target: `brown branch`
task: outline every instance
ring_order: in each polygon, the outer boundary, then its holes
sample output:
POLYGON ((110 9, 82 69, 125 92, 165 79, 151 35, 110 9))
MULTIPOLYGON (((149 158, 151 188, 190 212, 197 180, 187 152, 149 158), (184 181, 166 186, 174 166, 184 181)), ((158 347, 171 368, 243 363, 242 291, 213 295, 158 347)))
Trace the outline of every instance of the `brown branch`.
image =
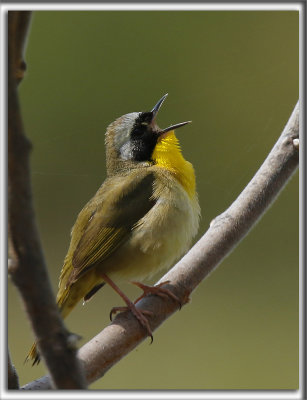
POLYGON ((23 51, 30 20, 30 12, 9 11, 8 16, 8 184, 8 202, 9 206, 8 219, 12 260, 9 263, 9 273, 21 296, 39 344, 40 351, 51 374, 55 387, 65 389, 78 389, 85 388, 85 381, 80 364, 75 355, 75 351, 69 343, 71 336, 65 328, 57 308, 48 276, 35 219, 32 198, 29 160, 31 145, 25 134, 21 116, 19 100, 17 87, 23 76, 25 69, 25 63, 23 59, 23 51))
MULTIPOLYGON (((187 302, 191 293, 203 279, 209 275, 251 229, 281 191, 297 168, 299 158, 298 145, 299 123, 299 105, 297 104, 290 118, 279 139, 256 174, 240 195, 228 209, 214 220, 206 233, 196 244, 159 282, 170 280, 168 287, 181 299, 183 304, 187 302)), ((93 382, 101 377, 115 364, 126 355, 146 338, 146 334, 135 319, 130 313, 122 313, 117 316, 113 323, 107 327, 79 350, 79 357, 83 361, 86 372, 88 383, 93 382)), ((153 331, 178 309, 178 305, 170 299, 163 300, 155 296, 151 296, 140 301, 137 306, 152 312, 154 316, 149 320, 153 331)), ((31 390, 50 389, 50 378, 46 376, 24 386, 22 389, 31 390)))
POLYGON ((7 356, 8 360, 8 389, 10 389, 14 390, 19 389, 19 381, 17 372, 13 364, 12 364, 9 352, 8 352, 7 356))

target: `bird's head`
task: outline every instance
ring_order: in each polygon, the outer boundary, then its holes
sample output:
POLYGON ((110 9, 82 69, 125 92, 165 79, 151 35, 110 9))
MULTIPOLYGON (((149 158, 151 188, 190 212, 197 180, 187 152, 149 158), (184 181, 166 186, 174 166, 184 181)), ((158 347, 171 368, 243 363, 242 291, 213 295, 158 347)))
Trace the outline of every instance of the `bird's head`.
POLYGON ((130 166, 131 167, 141 165, 150 165, 154 163, 153 154, 156 147, 166 136, 174 130, 185 125, 192 121, 188 121, 172 125, 164 129, 160 129, 156 122, 156 116, 163 102, 167 96, 166 93, 158 102, 151 111, 143 112, 135 112, 123 115, 110 124, 107 129, 106 136, 107 165, 108 173, 111 174, 118 170, 125 169, 130 166))

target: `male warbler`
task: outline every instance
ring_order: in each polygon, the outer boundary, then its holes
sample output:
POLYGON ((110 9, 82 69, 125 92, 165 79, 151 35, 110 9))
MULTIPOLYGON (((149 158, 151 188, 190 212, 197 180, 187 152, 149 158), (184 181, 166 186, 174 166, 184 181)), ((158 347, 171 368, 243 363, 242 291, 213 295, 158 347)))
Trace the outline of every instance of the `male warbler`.
MULTIPOLYGON (((108 126, 106 133, 107 178, 94 196, 80 212, 71 233, 71 241, 60 276, 57 303, 64 319, 82 298, 87 302, 106 282, 116 290, 151 337, 152 335, 145 311, 139 310, 121 291, 114 282, 124 279, 144 279, 165 268, 169 268, 189 247, 198 230, 200 211, 195 185, 195 176, 192 164, 183 158, 178 140, 173 131, 191 121, 172 125, 165 129, 160 129, 156 123, 156 116, 167 95, 164 95, 150 112, 134 112, 122 116, 108 126)), ((176 300, 176 296, 162 286, 150 287, 134 281, 147 294, 169 295, 176 300)), ((34 343, 27 358, 33 360, 33 364, 39 361, 39 355, 34 343)), ((111 313, 123 310, 127 307, 112 308, 111 313)))

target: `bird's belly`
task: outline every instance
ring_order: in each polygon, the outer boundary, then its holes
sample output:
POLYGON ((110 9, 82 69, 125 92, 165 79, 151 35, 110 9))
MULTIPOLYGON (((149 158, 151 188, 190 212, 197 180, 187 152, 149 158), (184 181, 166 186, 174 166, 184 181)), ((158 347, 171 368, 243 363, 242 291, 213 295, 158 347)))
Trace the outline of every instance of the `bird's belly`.
POLYGON ((106 274, 115 281, 131 279, 140 280, 150 277, 162 269, 170 268, 179 257, 186 252, 191 244, 192 238, 197 234, 199 219, 199 206, 196 198, 192 200, 184 193, 178 193, 172 202, 161 197, 156 204, 134 229, 129 240, 117 250, 112 255, 109 259, 105 260, 98 270, 106 274))

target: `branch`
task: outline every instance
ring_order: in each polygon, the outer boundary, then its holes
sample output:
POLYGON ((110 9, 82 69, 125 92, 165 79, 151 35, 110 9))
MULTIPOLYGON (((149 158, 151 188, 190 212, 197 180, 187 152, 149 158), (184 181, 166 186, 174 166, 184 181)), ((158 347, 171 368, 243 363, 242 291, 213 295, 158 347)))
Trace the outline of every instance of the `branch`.
POLYGON ((12 364, 9 352, 7 353, 8 361, 8 389, 10 389, 14 390, 19 389, 19 380, 17 372, 13 364, 12 364))
MULTIPOLYGON (((254 177, 235 201, 225 212, 213 220, 209 229, 205 234, 195 245, 159 282, 170 280, 167 286, 181 299, 183 305, 188 302, 189 296, 202 280, 208 276, 235 247, 254 225, 282 190, 288 180, 297 168, 299 157, 298 144, 299 122, 299 107, 298 102, 291 116, 279 139, 254 177)), ((103 376, 109 369, 138 345, 146 338, 146 334, 134 317, 129 313, 120 313, 113 322, 79 350, 79 358, 83 361, 88 383, 91 383, 103 376)), ((178 309, 178 305, 170 299, 162 299, 156 296, 150 296, 139 301, 137 307, 153 312, 153 316, 150 320, 152 329, 156 329, 172 314, 178 309)), ((50 389, 50 381, 47 375, 26 385, 22 389, 29 390, 50 389)))
POLYGON ((21 296, 33 329, 38 340, 40 352, 45 360, 56 388, 77 389, 85 388, 85 380, 82 374, 80 364, 75 355, 75 351, 69 343, 71 336, 65 328, 57 308, 49 280, 37 229, 32 199, 29 158, 31 145, 25 134, 21 116, 17 87, 23 76, 26 64, 23 60, 23 52, 26 34, 28 30, 31 12, 8 12, 8 19, 8 173, 8 201, 9 205, 8 218, 11 252, 12 258, 9 262, 9 273, 21 296))

